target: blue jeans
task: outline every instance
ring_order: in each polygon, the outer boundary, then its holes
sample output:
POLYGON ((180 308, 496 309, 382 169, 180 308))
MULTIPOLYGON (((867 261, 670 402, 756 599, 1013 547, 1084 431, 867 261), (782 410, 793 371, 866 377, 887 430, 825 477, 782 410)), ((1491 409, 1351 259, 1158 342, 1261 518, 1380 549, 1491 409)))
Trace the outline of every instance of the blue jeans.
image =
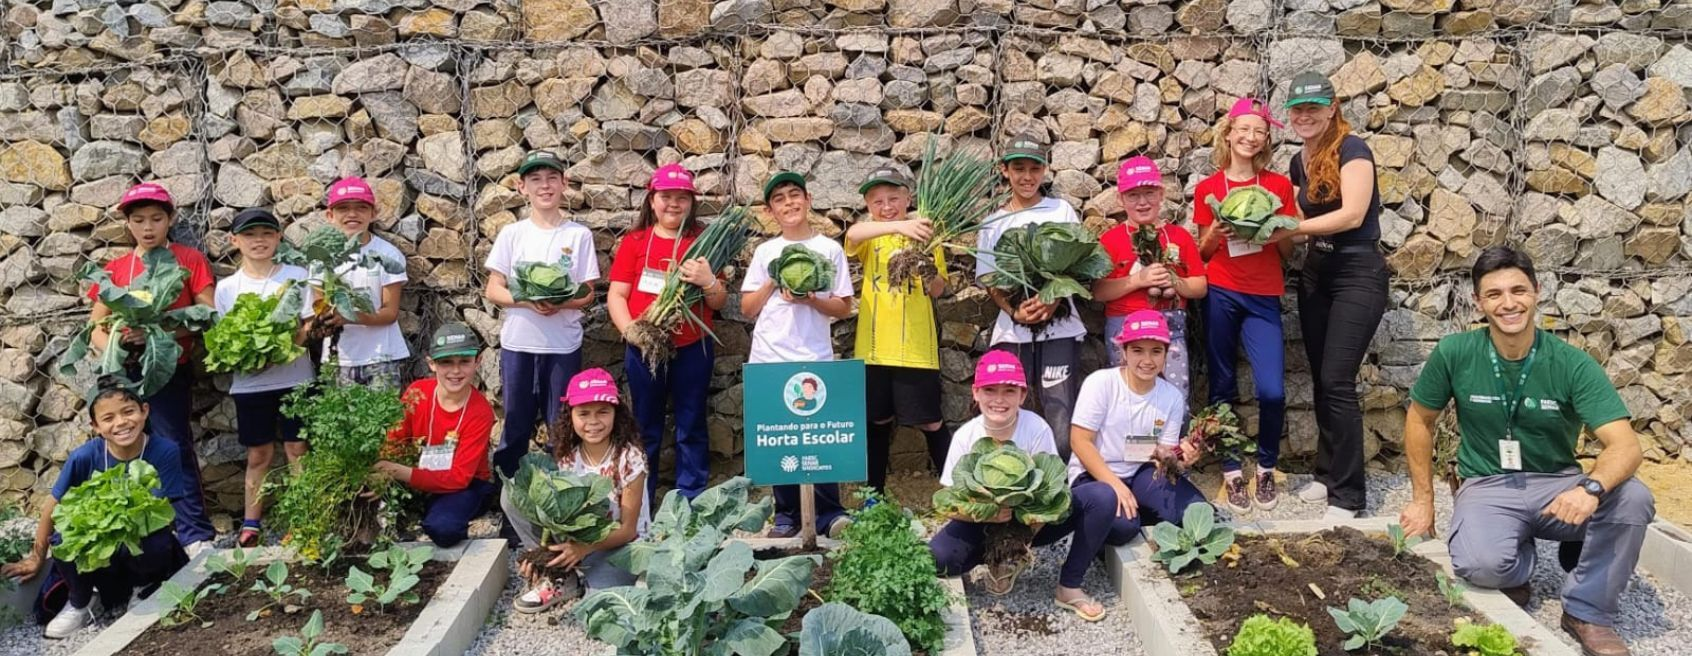
MULTIPOLYGON (((836 483, 814 485, 815 495, 816 527, 819 534, 826 535, 830 526, 838 519, 847 515, 839 500, 839 488, 836 483)), ((775 502, 774 521, 775 526, 788 526, 799 527, 801 523, 801 485, 773 485, 773 494, 775 502)))
POLYGON ((707 424, 709 384, 714 365, 714 346, 710 338, 676 349, 673 358, 655 371, 649 370, 640 351, 633 346, 625 347, 625 369, 636 425, 644 445, 648 466, 647 482, 650 499, 658 499, 658 466, 667 418, 673 415, 675 424, 675 489, 690 500, 703 491, 709 481, 709 438, 707 424))
MULTIPOLYGON (((1259 411, 1257 440, 1259 468, 1268 469, 1276 466, 1284 429, 1285 403, 1284 376, 1284 346, 1279 297, 1247 294, 1212 286, 1205 300, 1205 324, 1210 372, 1209 404, 1238 401, 1236 371, 1238 350, 1242 345, 1251 367, 1259 411)), ((1239 462, 1225 461, 1222 468, 1228 473, 1241 469, 1239 462)))
MULTIPOLYGON (((1185 342, 1187 311, 1183 309, 1166 309, 1161 312, 1170 330, 1171 340, 1167 353, 1166 363, 1162 377, 1176 387, 1185 399, 1188 395, 1190 384, 1190 370, 1188 348, 1185 342)), ((1122 349, 1115 341, 1126 321, 1127 315, 1105 317, 1105 331, 1104 331, 1106 351, 1110 366, 1115 367, 1122 365, 1122 349)))
POLYGON ((485 509, 497 488, 491 482, 473 478, 465 489, 450 493, 429 495, 426 500, 421 528, 437 547, 450 548, 465 540, 468 535, 468 524, 485 509))
POLYGON ((503 407, 505 411, 503 432, 500 443, 493 455, 493 464, 499 474, 509 477, 514 475, 523 456, 529 452, 537 421, 544 419, 548 428, 557 420, 562 404, 561 400, 568 382, 581 368, 582 350, 561 354, 523 352, 501 349, 500 356, 503 407))
MULTIPOLYGON (((149 435, 169 440, 174 443, 180 453, 184 492, 183 500, 176 505, 181 511, 175 520, 176 533, 179 540, 184 545, 215 538, 215 531, 207 513, 201 473, 194 442, 194 434, 189 422, 192 405, 192 369, 188 363, 179 363, 173 375, 167 383, 146 400, 150 408, 146 429, 149 435)), ((140 371, 129 371, 131 379, 138 380, 140 371)))

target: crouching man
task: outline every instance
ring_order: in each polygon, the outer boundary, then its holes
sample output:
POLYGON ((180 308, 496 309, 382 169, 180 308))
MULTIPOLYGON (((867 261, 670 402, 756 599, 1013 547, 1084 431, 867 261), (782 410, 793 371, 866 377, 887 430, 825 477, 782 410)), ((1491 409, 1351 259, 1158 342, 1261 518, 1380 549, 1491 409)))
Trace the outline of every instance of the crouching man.
POLYGON ((1534 325, 1540 290, 1529 256, 1506 246, 1485 249, 1472 268, 1475 298, 1488 326, 1441 339, 1412 389, 1404 436, 1413 485, 1413 499, 1399 519, 1408 534, 1430 534, 1434 517, 1431 463, 1436 419, 1453 399, 1461 433, 1456 466, 1462 482, 1456 494, 1448 541, 1455 573, 1476 586, 1498 589, 1525 605, 1536 555, 1535 538, 1569 542, 1585 540, 1585 549, 1563 586, 1562 627, 1577 639, 1588 656, 1625 656, 1630 652, 1613 627, 1620 599, 1636 564, 1655 507, 1651 492, 1632 476, 1641 462, 1641 450, 1624 403, 1599 364, 1591 356, 1534 325), (1574 454, 1583 425, 1602 443, 1602 450, 1590 472, 1582 472, 1574 454))

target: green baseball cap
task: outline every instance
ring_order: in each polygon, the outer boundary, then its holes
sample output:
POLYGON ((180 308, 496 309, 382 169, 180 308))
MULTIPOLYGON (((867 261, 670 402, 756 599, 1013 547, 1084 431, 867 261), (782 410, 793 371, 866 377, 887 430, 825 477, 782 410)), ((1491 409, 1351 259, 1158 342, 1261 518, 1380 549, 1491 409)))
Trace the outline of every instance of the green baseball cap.
POLYGON ((1306 71, 1295 76, 1290 82, 1288 98, 1283 106, 1287 108, 1302 104, 1317 104, 1325 106, 1331 105, 1336 95, 1333 85, 1327 77, 1314 71, 1306 71))
POLYGON ((765 202, 768 202, 774 190, 780 185, 790 183, 795 185, 808 192, 807 184, 804 176, 796 172, 790 171, 782 171, 771 177, 766 183, 763 188, 763 197, 765 202))
POLYGON ((1033 135, 1023 134, 1015 137, 1009 142, 1000 158, 1001 163, 1007 162, 1018 159, 1031 159, 1037 161, 1043 165, 1049 164, 1049 160, 1045 146, 1038 141, 1033 135))
POLYGON ((519 176, 524 175, 538 168, 551 168, 563 174, 566 170, 566 165, 550 150, 536 150, 528 153, 518 167, 516 171, 519 176))
POLYGON ((909 178, 899 170, 891 167, 883 167, 872 171, 858 189, 860 195, 866 194, 869 190, 878 185, 886 184, 909 189, 913 186, 909 178))
POLYGON ((437 360, 455 356, 475 356, 482 348, 481 341, 475 332, 465 324, 460 322, 450 322, 438 328, 434 333, 430 341, 429 354, 430 359, 437 360))

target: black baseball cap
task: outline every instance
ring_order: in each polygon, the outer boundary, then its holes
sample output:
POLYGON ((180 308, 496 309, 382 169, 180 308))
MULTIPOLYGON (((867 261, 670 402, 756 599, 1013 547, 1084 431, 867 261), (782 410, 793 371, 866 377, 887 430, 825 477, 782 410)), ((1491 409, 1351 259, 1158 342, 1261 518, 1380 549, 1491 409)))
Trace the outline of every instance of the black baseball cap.
POLYGON ((771 177, 766 183, 763 188, 763 197, 765 202, 768 202, 775 189, 781 185, 790 183, 796 185, 802 190, 808 191, 807 185, 804 176, 796 172, 790 171, 782 171, 771 177))
POLYGON ((248 208, 237 213, 232 222, 231 232, 235 234, 239 234, 249 229, 260 227, 266 227, 281 231, 281 223, 270 210, 263 208, 248 208))
POLYGON ((536 150, 528 153, 516 169, 518 175, 524 175, 538 168, 550 168, 563 173, 567 170, 562 160, 549 150, 536 150))
POLYGON ((436 360, 457 356, 475 356, 482 348, 481 341, 477 334, 466 324, 459 322, 450 322, 438 328, 430 340, 429 359, 436 360))
POLYGON ((866 194, 869 190, 878 185, 886 184, 909 189, 913 186, 909 178, 899 170, 891 167, 883 167, 872 171, 858 189, 860 195, 866 194))
POLYGON ((1283 106, 1287 108, 1303 104, 1316 104, 1327 106, 1332 104, 1336 96, 1335 90, 1330 80, 1325 76, 1314 71, 1307 71, 1297 75, 1291 80, 1288 97, 1283 106))
POLYGON ((1032 159, 1045 166, 1050 162, 1045 147, 1032 134, 1023 134, 1015 137, 1008 143, 1000 158, 1001 163, 1009 162, 1018 159, 1032 159))

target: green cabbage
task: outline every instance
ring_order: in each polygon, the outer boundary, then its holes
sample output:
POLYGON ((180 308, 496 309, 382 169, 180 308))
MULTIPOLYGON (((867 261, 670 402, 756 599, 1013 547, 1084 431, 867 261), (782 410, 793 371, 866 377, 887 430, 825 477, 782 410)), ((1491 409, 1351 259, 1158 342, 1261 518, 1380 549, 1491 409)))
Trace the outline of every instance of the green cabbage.
POLYGON ((1037 294, 1042 303, 1050 304, 1072 296, 1091 300, 1090 286, 1092 282, 1110 274, 1114 267, 1111 258, 1094 235, 1081 224, 1048 222, 1029 224, 1006 231, 993 250, 995 271, 990 272, 981 279, 985 285, 1010 292, 1019 302, 1037 294))
POLYGON ((1063 521, 1069 514, 1071 499, 1066 466, 1056 455, 1043 453, 1031 455, 1012 443, 999 444, 990 439, 981 439, 958 463, 952 471, 953 484, 936 492, 933 498, 934 509, 942 515, 961 516, 977 522, 985 522, 996 516, 1002 506, 1010 508, 1015 519, 1024 524, 1049 524, 1063 521))
POLYGON ((801 296, 831 289, 835 273, 833 262, 826 257, 811 250, 800 244, 790 244, 770 263, 768 271, 778 288, 783 289, 797 296, 801 296))
POLYGON ((549 303, 563 303, 583 296, 590 289, 570 279, 569 271, 572 267, 572 256, 564 253, 555 263, 531 262, 516 265, 513 278, 508 282, 514 301, 535 301, 549 303))
POLYGON ((517 513, 541 530, 543 545, 564 542, 593 544, 603 540, 618 526, 611 516, 613 484, 610 479, 594 474, 578 474, 572 471, 559 469, 555 460, 546 454, 533 453, 525 455, 515 476, 504 479, 507 492, 517 513))
POLYGON ((1205 199, 1216 216, 1232 228, 1236 236, 1255 244, 1265 244, 1277 229, 1296 229, 1297 220, 1277 213, 1283 206, 1281 198, 1259 185, 1250 185, 1232 190, 1219 203, 1214 195, 1205 199))

